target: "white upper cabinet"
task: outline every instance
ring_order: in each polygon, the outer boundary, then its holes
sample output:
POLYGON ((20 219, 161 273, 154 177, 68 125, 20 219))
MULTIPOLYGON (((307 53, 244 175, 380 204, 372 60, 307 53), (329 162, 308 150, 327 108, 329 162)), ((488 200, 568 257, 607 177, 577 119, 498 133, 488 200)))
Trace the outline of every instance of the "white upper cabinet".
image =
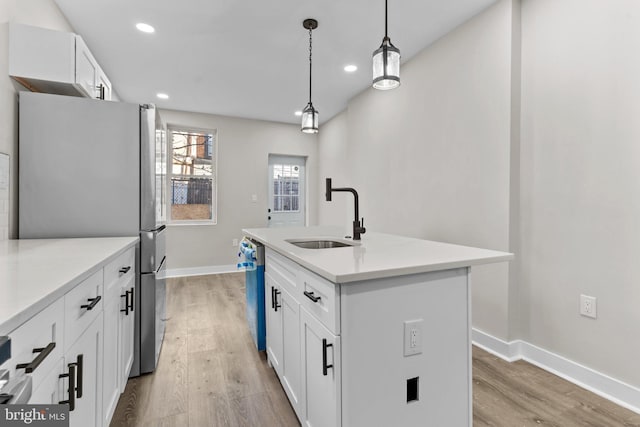
POLYGON ((93 56, 82 38, 74 33, 57 31, 20 24, 11 23, 9 39, 9 75, 24 86, 33 91, 111 100, 112 87, 110 81, 93 56))

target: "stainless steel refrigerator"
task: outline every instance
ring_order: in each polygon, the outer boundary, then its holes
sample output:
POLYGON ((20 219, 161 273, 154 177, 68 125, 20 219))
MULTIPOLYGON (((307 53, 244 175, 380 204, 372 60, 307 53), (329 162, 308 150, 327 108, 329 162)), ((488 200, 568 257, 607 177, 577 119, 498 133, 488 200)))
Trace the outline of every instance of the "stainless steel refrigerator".
POLYGON ((152 372, 156 366, 164 334, 166 298, 165 278, 166 260, 165 254, 166 134, 156 108, 152 105, 142 105, 27 92, 19 93, 19 238, 109 237, 140 235, 140 242, 136 249, 135 322, 134 363, 131 376, 152 372))

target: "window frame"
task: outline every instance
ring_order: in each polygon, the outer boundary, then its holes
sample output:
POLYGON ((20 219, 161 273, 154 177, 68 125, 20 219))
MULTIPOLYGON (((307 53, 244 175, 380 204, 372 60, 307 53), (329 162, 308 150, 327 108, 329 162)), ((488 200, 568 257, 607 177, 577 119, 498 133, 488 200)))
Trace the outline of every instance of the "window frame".
POLYGON ((173 166, 173 132, 183 132, 202 134, 209 134, 213 135, 212 148, 211 152, 212 158, 212 173, 210 178, 212 181, 211 210, 213 219, 176 219, 172 218, 173 193, 167 195, 167 212, 166 216, 167 220, 167 225, 176 226, 211 225, 217 225, 218 221, 218 153, 219 133, 218 129, 208 128, 201 128, 176 124, 167 124, 167 143, 168 147, 167 154, 167 193, 172 192, 173 166))

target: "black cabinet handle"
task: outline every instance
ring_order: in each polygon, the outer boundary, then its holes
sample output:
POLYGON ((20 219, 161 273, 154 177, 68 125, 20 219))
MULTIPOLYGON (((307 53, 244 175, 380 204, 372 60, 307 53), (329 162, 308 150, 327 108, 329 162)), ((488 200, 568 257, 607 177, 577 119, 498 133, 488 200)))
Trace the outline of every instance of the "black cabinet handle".
POLYGON ((91 303, 86 305, 81 305, 81 308, 86 308, 88 311, 93 309, 101 299, 101 296, 97 296, 96 298, 88 298, 87 301, 91 303))
POLYGON ((30 373, 34 372, 46 357, 52 352, 56 345, 55 342, 50 342, 46 347, 33 349, 33 353, 38 353, 38 356, 29 363, 25 363, 16 365, 16 369, 25 369, 25 373, 30 373))
POLYGON ((129 290, 130 300, 129 311, 132 312, 134 311, 134 289, 136 289, 132 287, 130 291, 129 290))
POLYGON ((76 389, 75 387, 76 393, 76 397, 78 398, 82 398, 83 394, 83 355, 81 354, 77 356, 77 360, 75 364, 77 367, 77 374, 76 389))
POLYGON ((125 294, 121 295, 121 299, 123 296, 125 299, 125 309, 121 309, 120 311, 125 313, 125 315, 129 315, 130 312, 133 312, 134 308, 133 307, 134 301, 133 297, 134 290, 133 288, 131 289, 126 291, 125 294))
POLYGON ((69 378, 68 383, 69 387, 68 388, 68 400, 59 401, 59 404, 69 404, 69 410, 72 411, 75 409, 75 394, 74 392, 76 380, 76 365, 77 364, 73 363, 68 364, 69 373, 59 375, 59 378, 69 378))
POLYGON ((310 299, 315 303, 316 303, 321 300, 321 298, 320 296, 316 296, 315 297, 314 292, 303 291, 304 295, 310 299))
POLYGON ((104 100, 105 98, 105 87, 103 84, 99 84, 98 87, 98 94, 97 99, 104 100))
POLYGON ((131 268, 131 266, 126 266, 128 267, 124 267, 119 270, 120 275, 123 275, 129 272, 131 268))
POLYGON ((129 314, 129 292, 128 289, 125 293, 125 294, 120 295, 121 298, 125 298, 125 307, 124 309, 120 309, 120 312, 124 312, 126 316, 127 315, 129 314))
POLYGON ((281 291, 274 289, 274 308, 277 313, 279 307, 280 309, 281 307, 281 306, 278 302, 278 295, 281 294, 281 291))
POLYGON ((272 309, 275 309, 275 295, 274 293, 275 289, 272 285, 271 290, 271 303, 272 309))
POLYGON ((328 344, 326 339, 322 339, 323 349, 323 375, 327 377, 327 372, 329 368, 333 368, 333 364, 329 365, 327 365, 327 350, 329 347, 333 347, 333 344, 328 344))

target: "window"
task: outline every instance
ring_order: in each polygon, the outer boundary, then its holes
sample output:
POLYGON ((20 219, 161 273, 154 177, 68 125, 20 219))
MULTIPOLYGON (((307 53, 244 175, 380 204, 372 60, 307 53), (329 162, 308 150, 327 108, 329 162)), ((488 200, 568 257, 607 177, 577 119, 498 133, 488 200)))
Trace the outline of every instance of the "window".
POLYGON ((273 164, 273 212, 299 212, 299 200, 300 196, 299 189, 299 168, 297 165, 277 164, 273 164))
POLYGON ((216 161, 216 131, 207 131, 179 128, 170 128, 170 180, 170 198, 169 220, 174 223, 217 223, 216 200, 216 161))

